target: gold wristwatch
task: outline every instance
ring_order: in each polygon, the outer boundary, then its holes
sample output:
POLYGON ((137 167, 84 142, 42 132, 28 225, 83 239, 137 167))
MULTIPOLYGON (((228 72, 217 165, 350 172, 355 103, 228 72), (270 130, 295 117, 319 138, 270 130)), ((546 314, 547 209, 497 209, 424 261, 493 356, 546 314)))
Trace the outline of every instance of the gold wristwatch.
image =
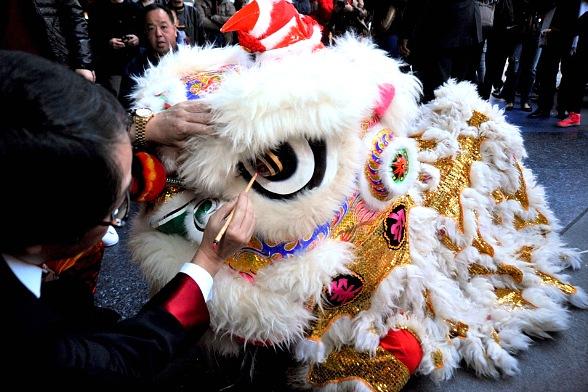
POLYGON ((146 108, 138 108, 133 111, 132 117, 132 121, 135 126, 135 139, 133 145, 136 147, 142 148, 146 146, 147 142, 145 135, 146 124, 153 118, 154 114, 150 109, 146 108))

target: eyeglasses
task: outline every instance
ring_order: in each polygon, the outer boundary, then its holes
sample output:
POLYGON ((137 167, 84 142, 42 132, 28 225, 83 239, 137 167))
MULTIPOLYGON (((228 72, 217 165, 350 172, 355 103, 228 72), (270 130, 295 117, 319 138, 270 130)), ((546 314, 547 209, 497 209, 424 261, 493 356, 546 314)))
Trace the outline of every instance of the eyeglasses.
POLYGON ((112 226, 116 228, 120 228, 125 225, 129 215, 130 209, 130 193, 128 189, 125 193, 125 197, 120 206, 111 213, 111 217, 110 221, 106 221, 100 222, 100 225, 107 226, 112 226))

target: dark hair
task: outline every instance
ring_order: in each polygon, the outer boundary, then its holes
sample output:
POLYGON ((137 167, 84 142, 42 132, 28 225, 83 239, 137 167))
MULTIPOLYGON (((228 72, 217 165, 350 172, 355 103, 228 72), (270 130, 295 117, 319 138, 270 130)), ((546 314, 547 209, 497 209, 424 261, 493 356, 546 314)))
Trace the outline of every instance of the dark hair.
POLYGON ((0 251, 20 251, 34 244, 71 244, 104 219, 113 208, 120 192, 123 175, 115 158, 115 147, 125 136, 127 116, 117 100, 104 89, 87 81, 67 68, 36 56, 20 52, 0 51, 0 169, 2 185, 0 204, 3 232, 0 236, 0 251))
POLYGON ((143 11, 143 23, 144 29, 146 26, 146 20, 147 14, 155 10, 160 9, 164 11, 168 16, 173 25, 175 22, 175 18, 170 8, 161 4, 154 3, 145 7, 143 11))

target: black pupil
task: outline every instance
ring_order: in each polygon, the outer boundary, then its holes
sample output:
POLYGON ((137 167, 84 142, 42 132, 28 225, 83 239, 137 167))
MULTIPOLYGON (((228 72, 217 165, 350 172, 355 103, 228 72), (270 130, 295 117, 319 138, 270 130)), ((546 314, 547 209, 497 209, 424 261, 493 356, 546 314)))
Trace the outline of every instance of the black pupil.
POLYGON ((297 168, 298 162, 297 157, 294 151, 288 143, 284 143, 277 148, 269 151, 256 159, 254 166, 258 174, 267 179, 273 181, 279 181, 287 179, 295 173, 297 168))

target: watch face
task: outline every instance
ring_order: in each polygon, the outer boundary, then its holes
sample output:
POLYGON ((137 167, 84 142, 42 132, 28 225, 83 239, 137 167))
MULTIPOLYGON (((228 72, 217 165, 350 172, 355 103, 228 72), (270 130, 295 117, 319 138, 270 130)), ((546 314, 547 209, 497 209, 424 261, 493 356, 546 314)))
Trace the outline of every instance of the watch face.
POLYGON ((136 109, 135 114, 136 115, 140 117, 148 117, 152 115, 152 111, 150 109, 144 108, 138 108, 140 109, 136 109))

